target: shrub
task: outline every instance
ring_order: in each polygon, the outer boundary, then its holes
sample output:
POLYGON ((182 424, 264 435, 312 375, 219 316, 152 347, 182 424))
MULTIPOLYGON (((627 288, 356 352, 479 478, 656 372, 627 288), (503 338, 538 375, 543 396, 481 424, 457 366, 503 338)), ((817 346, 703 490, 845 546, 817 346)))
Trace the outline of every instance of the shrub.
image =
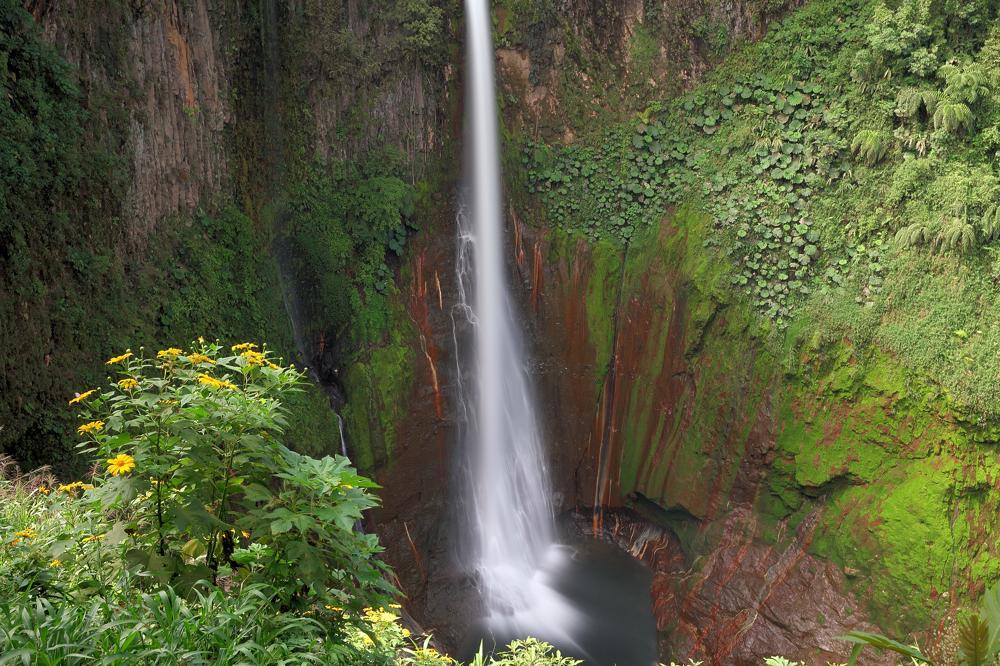
POLYGON ((116 375, 107 391, 90 390, 74 398, 87 421, 78 431, 87 439, 82 446, 106 462, 88 496, 116 517, 108 534, 123 545, 126 561, 158 579, 186 589, 202 578, 215 582, 223 575, 273 586, 282 608, 303 608, 320 601, 354 610, 383 604, 393 590, 385 580, 386 567, 372 557, 379 551, 376 538, 352 529, 364 510, 378 503, 368 491, 375 484, 355 473, 345 457, 316 459, 290 451, 279 440, 286 423, 283 400, 302 386, 302 372, 278 365, 269 351, 249 342, 224 350, 220 345, 200 342, 190 352, 170 347, 149 358, 128 352, 107 361, 116 375))

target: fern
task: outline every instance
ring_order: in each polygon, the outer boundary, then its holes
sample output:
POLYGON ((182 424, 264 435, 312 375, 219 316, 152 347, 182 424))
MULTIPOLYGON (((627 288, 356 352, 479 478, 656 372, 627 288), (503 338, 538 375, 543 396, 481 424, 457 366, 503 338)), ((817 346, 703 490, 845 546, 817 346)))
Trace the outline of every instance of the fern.
MULTIPOLYGON (((994 205, 985 212, 980 220, 980 231, 983 244, 1000 239, 1000 205, 994 205)), ((997 620, 1000 621, 1000 616, 997 620)))
POLYGON ((935 249, 939 252, 951 251, 961 253, 966 252, 974 247, 976 243, 975 229, 964 219, 955 217, 948 220, 940 229, 935 237, 933 242, 935 249))
POLYGON ((989 85, 989 77, 981 66, 975 64, 963 67, 953 64, 945 64, 937 72, 945 81, 946 85, 944 94, 951 99, 969 104, 975 103, 979 98, 987 96, 990 90, 989 85))
POLYGON ((925 222, 915 222, 899 231, 896 236, 896 241, 905 246, 915 246, 924 245, 930 243, 933 237, 931 228, 925 222))
POLYGON ((943 129, 949 132, 953 132, 964 127, 967 129, 971 128, 973 117, 971 110, 968 105, 962 102, 950 101, 941 101, 936 107, 933 117, 933 122, 935 129, 943 129))
POLYGON ((858 132, 851 144, 851 151, 869 166, 873 166, 882 160, 888 153, 891 146, 891 137, 887 132, 880 130, 865 129, 858 132))
POLYGON ((959 624, 959 646, 964 657, 966 666, 988 666, 989 652, 989 625, 977 614, 972 614, 959 624))
POLYGON ((933 90, 905 87, 898 92, 896 102, 896 114, 902 117, 912 118, 918 115, 922 109, 928 118, 933 115, 940 98, 939 93, 933 90))

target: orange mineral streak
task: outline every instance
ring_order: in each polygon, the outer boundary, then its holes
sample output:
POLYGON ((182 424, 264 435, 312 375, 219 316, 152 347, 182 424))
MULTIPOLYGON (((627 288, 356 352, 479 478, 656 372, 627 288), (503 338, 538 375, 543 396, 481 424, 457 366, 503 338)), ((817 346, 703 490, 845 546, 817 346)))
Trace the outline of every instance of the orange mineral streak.
POLYGON ((510 213, 514 235, 514 256, 518 269, 523 269, 525 262, 524 239, 524 232, 523 225, 515 210, 511 206, 510 213))
POLYGON ((543 285, 544 263, 542 248, 542 244, 540 240, 535 240, 533 248, 532 281, 531 279, 532 288, 530 298, 531 307, 533 311, 537 311, 539 306, 539 301, 541 290, 543 285))
MULTIPOLYGON (((424 250, 420 250, 415 259, 413 277, 410 296, 410 315, 418 329, 421 350, 427 362, 431 388, 433 392, 434 413, 438 419, 444 419, 444 404, 438 369, 440 351, 434 343, 435 337, 430 315, 431 307, 428 299, 429 291, 425 273, 426 254, 424 250)), ((439 310, 443 310, 443 299, 439 277, 435 271, 434 277, 437 290, 437 301, 439 310)))

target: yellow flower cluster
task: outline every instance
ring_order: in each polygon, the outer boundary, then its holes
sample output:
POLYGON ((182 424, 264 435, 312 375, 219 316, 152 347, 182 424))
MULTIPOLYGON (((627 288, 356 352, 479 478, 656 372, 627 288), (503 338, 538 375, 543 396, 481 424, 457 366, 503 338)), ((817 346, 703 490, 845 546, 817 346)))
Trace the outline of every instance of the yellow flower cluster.
POLYGON ((230 382, 212 377, 209 375, 202 373, 198 375, 198 382, 209 387, 216 389, 226 388, 232 390, 237 390, 236 386, 230 382))
POLYGON ((104 426, 106 422, 99 420, 98 421, 94 421, 81 425, 78 429, 78 433, 85 434, 100 431, 104 426))
POLYGON ((117 382, 118 385, 121 389, 130 391, 136 389, 138 386, 138 381, 133 378, 125 378, 117 382))
POLYGON ((188 361, 193 364, 207 363, 211 364, 215 364, 214 360, 208 356, 199 353, 195 353, 188 356, 188 361))
POLYGON ((69 401, 69 405, 77 404, 82 402, 95 393, 96 393, 97 389, 92 389, 77 395, 69 401))
POLYGON ((83 491, 93 489, 94 485, 86 484, 80 481, 75 481, 69 484, 62 484, 58 486, 57 491, 73 494, 78 491, 83 491))
POLYGON ((365 619, 374 624, 390 624, 395 623, 397 617, 394 613, 386 611, 382 609, 365 608, 363 611, 364 613, 365 619))
POLYGON ((50 492, 51 492, 49 487, 45 485, 40 485, 37 489, 39 493, 46 496, 50 494, 50 492))
POLYGON ((133 457, 127 454, 119 454, 115 457, 107 460, 108 470, 111 475, 114 476, 125 474, 135 469, 135 462, 133 457))
POLYGON ((62 565, 62 561, 58 559, 53 559, 50 563, 50 567, 56 568, 61 566, 62 565))
POLYGON ((90 543, 102 540, 105 536, 105 534, 99 534, 95 535, 88 536, 82 539, 82 543, 90 543))
POLYGON ((17 532, 15 532, 15 536, 26 539, 35 539, 38 535, 37 531, 31 528, 27 528, 17 532))
POLYGON ((435 649, 431 647, 418 647, 413 650, 413 656, 417 659, 420 664, 429 661, 435 661, 442 664, 451 664, 455 662, 449 657, 440 653, 435 649))
POLYGON ((133 356, 132 352, 127 350, 124 354, 114 357, 106 361, 106 365, 111 365, 119 363, 133 356))
POLYGON ((162 359, 166 359, 171 360, 182 354, 182 350, 177 348, 168 348, 168 349, 157 351, 157 358, 162 359))
POLYGON ((247 361, 248 365, 255 366, 265 366, 266 360, 262 352, 252 350, 248 350, 241 353, 241 356, 247 361))
POLYGON ((242 351, 251 350, 257 348, 257 344, 250 342, 245 342, 232 346, 232 351, 242 351))

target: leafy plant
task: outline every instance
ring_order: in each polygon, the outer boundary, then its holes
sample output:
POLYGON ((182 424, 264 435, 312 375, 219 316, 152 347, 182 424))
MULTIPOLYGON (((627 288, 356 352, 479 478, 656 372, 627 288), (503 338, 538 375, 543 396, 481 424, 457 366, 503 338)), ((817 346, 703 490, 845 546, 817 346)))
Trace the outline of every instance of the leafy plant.
POLYGON ((934 90, 911 87, 903 87, 896 95, 896 113, 902 117, 913 118, 922 113, 928 119, 933 116, 940 98, 939 93, 934 90))
POLYGON ((106 460, 106 471, 91 494, 105 510, 118 510, 118 520, 110 530, 127 550, 128 561, 161 581, 188 588, 201 579, 217 580, 221 574, 271 585, 278 593, 282 608, 302 608, 319 600, 358 612, 362 606, 380 606, 394 589, 385 581, 386 568, 372 557, 379 550, 376 539, 352 529, 364 510, 377 504, 367 490, 375 484, 354 473, 345 457, 316 459, 292 452, 279 441, 287 421, 283 400, 301 388, 303 374, 278 364, 271 353, 248 342, 224 351, 220 344, 199 342, 189 351, 173 348, 161 350, 152 358, 127 352, 107 361, 118 377, 107 391, 88 390, 75 398, 89 421, 78 429, 88 440, 81 446, 106 460))
POLYGON ((923 655, 918 648, 900 643, 883 635, 854 630, 838 638, 855 644, 848 662, 848 666, 854 666, 864 647, 869 646, 881 651, 886 650, 909 657, 918 663, 928 666, 935 666, 933 662, 923 655))
POLYGON ((990 650, 988 622, 983 621, 978 614, 971 614, 962 620, 959 625, 959 645, 967 666, 987 666, 993 663, 993 655, 989 655, 990 650))
POLYGON ((974 228, 964 217, 949 217, 937 233, 932 243, 938 251, 951 251, 960 253, 968 251, 976 245, 976 237, 974 228))
POLYGON ((947 100, 942 100, 935 108, 933 116, 933 124, 935 129, 940 129, 950 132, 954 132, 960 129, 970 129, 973 121, 973 115, 971 110, 966 103, 962 102, 947 100))
POLYGON ((858 132, 851 143, 851 151, 859 157, 867 166, 874 166, 887 156, 892 144, 892 138, 890 134, 882 130, 865 129, 858 132))

